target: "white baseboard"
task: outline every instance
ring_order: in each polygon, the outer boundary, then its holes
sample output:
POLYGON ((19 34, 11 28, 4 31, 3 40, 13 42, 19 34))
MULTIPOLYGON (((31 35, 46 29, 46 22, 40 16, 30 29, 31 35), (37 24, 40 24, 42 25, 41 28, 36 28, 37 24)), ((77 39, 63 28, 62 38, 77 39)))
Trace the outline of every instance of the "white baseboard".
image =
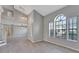
POLYGON ((57 44, 57 43, 46 40, 43 41, 45 41, 56 45, 59 46, 69 49, 73 50, 77 52, 79 52, 79 49, 77 49, 66 46, 59 44, 57 44))

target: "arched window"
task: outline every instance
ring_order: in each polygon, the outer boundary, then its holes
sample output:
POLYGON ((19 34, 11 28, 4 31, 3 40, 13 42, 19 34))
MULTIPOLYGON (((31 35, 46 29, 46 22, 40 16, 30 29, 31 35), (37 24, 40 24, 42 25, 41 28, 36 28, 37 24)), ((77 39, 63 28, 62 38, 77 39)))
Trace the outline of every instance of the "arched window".
POLYGON ((77 35, 78 30, 78 26, 76 25, 78 25, 77 20, 77 16, 74 16, 66 18, 67 17, 62 14, 61 14, 57 16, 56 16, 54 20, 54 22, 50 21, 49 22, 49 37, 53 37, 54 35, 54 37, 60 39, 58 38, 63 39, 65 39, 71 41, 77 42, 78 33, 77 35), (68 20, 67 21, 67 19, 68 19, 68 20))
POLYGON ((67 38, 66 34, 67 36, 67 27, 66 20, 66 16, 65 16, 62 14, 61 14, 57 16, 56 17, 54 21, 54 27, 55 29, 54 30, 55 34, 54 32, 55 36, 55 37, 59 38, 63 38, 66 39, 67 38))

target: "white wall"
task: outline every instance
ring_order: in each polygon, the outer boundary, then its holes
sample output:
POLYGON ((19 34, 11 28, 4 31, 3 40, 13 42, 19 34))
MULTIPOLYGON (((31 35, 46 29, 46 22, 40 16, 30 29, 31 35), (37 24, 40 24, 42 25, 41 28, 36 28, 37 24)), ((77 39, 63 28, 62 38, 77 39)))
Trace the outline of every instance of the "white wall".
POLYGON ((38 12, 34 10, 35 11, 31 11, 33 12, 28 16, 28 21, 32 20, 32 21, 29 27, 30 31, 29 32, 30 35, 28 36, 31 38, 29 38, 32 42, 36 42, 43 41, 43 16, 41 16, 38 12), (32 32, 32 37, 31 35, 32 32), (32 24, 32 22, 33 22, 33 23, 32 24))
POLYGON ((34 10, 34 17, 33 30, 33 37, 35 38, 32 38, 36 41, 42 41, 43 39, 43 16, 41 16, 38 12, 34 10))

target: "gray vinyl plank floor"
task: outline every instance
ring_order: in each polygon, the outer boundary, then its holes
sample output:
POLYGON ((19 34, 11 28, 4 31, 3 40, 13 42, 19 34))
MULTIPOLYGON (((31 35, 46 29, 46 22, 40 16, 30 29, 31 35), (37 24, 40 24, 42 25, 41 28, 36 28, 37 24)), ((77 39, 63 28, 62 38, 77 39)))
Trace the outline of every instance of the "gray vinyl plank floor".
POLYGON ((8 41, 7 45, 0 47, 0 53, 77 53, 75 51, 61 47, 47 42, 43 42, 33 43, 27 39, 8 39, 8 41))

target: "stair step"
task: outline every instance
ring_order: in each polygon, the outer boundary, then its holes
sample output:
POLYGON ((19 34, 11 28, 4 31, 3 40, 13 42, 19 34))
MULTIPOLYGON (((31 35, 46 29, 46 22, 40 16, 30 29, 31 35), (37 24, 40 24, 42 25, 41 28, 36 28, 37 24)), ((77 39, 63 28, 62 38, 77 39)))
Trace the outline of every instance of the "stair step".
POLYGON ((6 43, 4 42, 0 42, 0 44, 6 43))
POLYGON ((6 42, 2 41, 0 41, 0 46, 6 45, 6 42))
POLYGON ((0 43, 4 42, 0 40, 0 43))
POLYGON ((2 42, 4 41, 0 41, 0 43, 2 42))

